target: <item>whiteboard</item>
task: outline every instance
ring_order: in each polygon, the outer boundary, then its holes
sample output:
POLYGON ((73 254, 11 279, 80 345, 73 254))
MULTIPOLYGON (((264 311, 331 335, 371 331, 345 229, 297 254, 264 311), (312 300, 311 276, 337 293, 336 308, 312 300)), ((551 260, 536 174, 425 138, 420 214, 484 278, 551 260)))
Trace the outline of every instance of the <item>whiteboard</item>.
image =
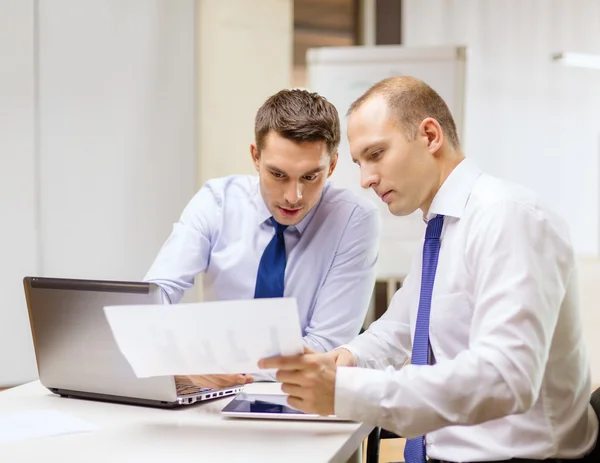
POLYGON ((326 97, 337 109, 340 115, 342 134, 337 168, 331 178, 333 184, 353 191, 373 201, 380 209, 382 220, 382 236, 377 273, 379 279, 399 277, 407 273, 414 251, 423 238, 425 229, 420 210, 407 217, 396 217, 390 214, 387 207, 372 190, 365 190, 360 187, 358 167, 352 163, 346 136, 347 112, 349 106, 373 84, 387 77, 407 75, 423 80, 439 93, 449 106, 457 125, 458 135, 462 139, 464 113, 466 47, 405 47, 393 45, 387 46, 330 47, 310 49, 307 54, 308 89, 326 97))

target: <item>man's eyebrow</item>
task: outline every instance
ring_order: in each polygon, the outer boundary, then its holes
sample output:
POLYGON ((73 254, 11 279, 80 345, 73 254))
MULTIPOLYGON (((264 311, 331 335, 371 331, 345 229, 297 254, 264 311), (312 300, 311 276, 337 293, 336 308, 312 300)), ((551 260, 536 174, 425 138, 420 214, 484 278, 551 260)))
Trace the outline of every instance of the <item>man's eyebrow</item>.
MULTIPOLYGON (((326 168, 325 164, 302 174, 304 176, 311 175, 324 171, 326 168)), ((271 171, 287 176, 288 174, 280 169, 274 166, 267 164, 266 163, 266 168, 271 171)))
POLYGON ((326 166, 322 165, 317 168, 311 170, 303 174, 304 175, 310 175, 315 174, 321 172, 325 170, 326 166))
POLYGON ((274 166, 267 164, 266 167, 267 169, 272 171, 278 173, 285 175, 287 175, 287 174, 278 168, 274 166))
POLYGON ((365 146, 360 152, 357 158, 352 157, 352 161, 356 164, 358 164, 360 160, 360 158, 363 158, 369 150, 371 150, 377 144, 372 144, 365 146))

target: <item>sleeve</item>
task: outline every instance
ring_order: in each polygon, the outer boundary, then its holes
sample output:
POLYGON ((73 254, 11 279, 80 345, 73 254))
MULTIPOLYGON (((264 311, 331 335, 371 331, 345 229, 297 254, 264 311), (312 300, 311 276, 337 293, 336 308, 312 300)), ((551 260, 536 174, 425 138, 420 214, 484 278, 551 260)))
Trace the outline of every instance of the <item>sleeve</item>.
POLYGON ((470 234, 466 244, 465 255, 469 273, 473 280, 474 311, 469 348, 452 359, 429 366, 408 365, 398 371, 390 367, 383 371, 358 368, 339 368, 336 380, 335 412, 343 417, 374 423, 408 438, 423 435, 449 425, 474 425, 513 414, 524 413, 532 407, 539 395, 553 335, 574 265, 574 256, 570 244, 541 211, 516 203, 502 203, 479 213, 476 232, 470 234))
POLYGON ((211 250, 211 240, 215 226, 218 222, 221 212, 220 204, 209 185, 205 185, 191 200, 184 209, 178 222, 174 224, 172 232, 160 250, 151 267, 144 278, 145 281, 156 283, 160 286, 168 303, 177 303, 182 297, 185 290, 193 287, 196 276, 207 269, 211 250))
POLYGON ((395 293, 385 314, 370 325, 369 329, 349 343, 341 346, 352 353, 359 367, 374 369, 382 369, 390 365, 397 369, 401 368, 410 358, 411 348, 410 307, 407 301, 413 299, 409 296, 414 292, 412 272, 411 268, 411 273, 405 278, 402 287, 395 293))
POLYGON ((374 210, 360 216, 355 209, 341 238, 334 260, 323 285, 320 289, 312 315, 305 332, 304 342, 308 347, 319 352, 329 351, 357 336, 363 324, 372 294, 375 281, 375 267, 378 256, 379 239, 381 223, 378 212, 374 210))

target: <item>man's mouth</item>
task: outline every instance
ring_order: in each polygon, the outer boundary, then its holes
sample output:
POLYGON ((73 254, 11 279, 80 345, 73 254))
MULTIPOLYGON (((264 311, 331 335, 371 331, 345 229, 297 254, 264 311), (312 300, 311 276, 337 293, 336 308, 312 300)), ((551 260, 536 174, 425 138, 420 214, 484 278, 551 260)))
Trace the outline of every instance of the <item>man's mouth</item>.
POLYGON ((380 195, 379 195, 382 201, 386 203, 387 203, 390 198, 391 198, 391 194, 393 193, 393 190, 388 190, 388 191, 380 195))
POLYGON ((297 216, 302 208, 296 208, 292 209, 288 208, 284 208, 280 206, 278 206, 278 208, 281 213, 284 217, 288 217, 292 218, 297 216))

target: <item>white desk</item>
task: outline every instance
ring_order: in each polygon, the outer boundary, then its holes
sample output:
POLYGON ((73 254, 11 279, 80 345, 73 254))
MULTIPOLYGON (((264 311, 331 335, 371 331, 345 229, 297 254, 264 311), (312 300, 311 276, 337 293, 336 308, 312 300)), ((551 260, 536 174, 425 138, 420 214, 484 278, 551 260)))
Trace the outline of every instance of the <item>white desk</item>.
MULTIPOLYGON (((51 393, 37 381, 0 393, 0 414, 29 410, 57 410, 97 425, 98 430, 88 433, 43 438, 0 446, 0 462, 65 463, 101 463, 140 462, 146 463, 179 461, 202 462, 320 462, 361 462, 361 444, 373 428, 367 424, 260 420, 225 419, 218 413, 231 398, 226 398, 172 410, 166 410, 58 397, 51 393)), ((257 383, 246 386, 246 391, 252 393, 276 393, 281 391, 278 383, 257 383)))

